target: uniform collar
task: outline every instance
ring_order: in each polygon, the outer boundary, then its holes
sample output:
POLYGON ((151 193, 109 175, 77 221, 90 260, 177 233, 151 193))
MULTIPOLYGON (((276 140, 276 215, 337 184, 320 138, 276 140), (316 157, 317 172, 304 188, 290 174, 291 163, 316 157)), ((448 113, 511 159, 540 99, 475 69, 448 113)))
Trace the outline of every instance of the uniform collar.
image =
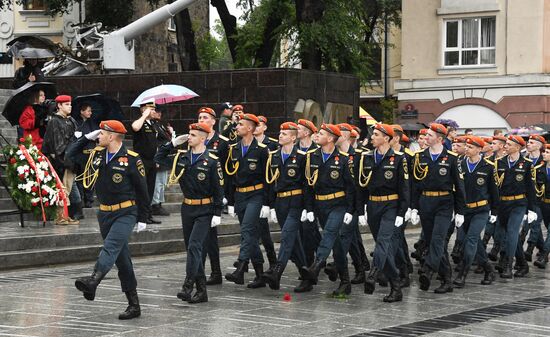
MULTIPOLYGON (((248 149, 245 155, 245 156, 249 154, 247 153, 251 153, 249 152, 257 147, 258 147, 258 143, 256 139, 254 138, 253 138, 251 143, 248 147, 248 149)), ((237 148, 240 156, 241 153, 242 155, 242 140, 240 140, 237 144, 237 148)))

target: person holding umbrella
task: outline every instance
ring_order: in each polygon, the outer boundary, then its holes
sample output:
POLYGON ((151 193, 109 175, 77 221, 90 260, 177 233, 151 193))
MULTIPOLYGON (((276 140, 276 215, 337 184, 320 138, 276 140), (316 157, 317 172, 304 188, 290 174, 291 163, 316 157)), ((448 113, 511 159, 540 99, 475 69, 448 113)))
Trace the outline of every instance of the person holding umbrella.
POLYGON ((38 59, 25 59, 22 67, 16 70, 14 77, 13 84, 13 88, 16 89, 21 87, 25 84, 29 82, 44 82, 44 75, 41 69, 42 65, 38 61, 38 59))
POLYGON ((30 136, 32 140, 32 144, 37 146, 40 151, 42 149, 43 137, 45 132, 47 111, 41 104, 45 101, 45 94, 43 90, 33 91, 30 98, 29 103, 24 109, 19 119, 19 125, 23 130, 23 138, 30 136))

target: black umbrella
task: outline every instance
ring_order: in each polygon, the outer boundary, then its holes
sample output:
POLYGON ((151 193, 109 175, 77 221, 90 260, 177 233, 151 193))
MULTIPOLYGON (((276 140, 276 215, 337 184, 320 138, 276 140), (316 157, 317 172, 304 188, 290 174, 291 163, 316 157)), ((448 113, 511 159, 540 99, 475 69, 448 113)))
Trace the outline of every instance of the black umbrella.
POLYGON ((403 123, 405 124, 400 124, 402 127, 404 131, 418 131, 424 128, 426 128, 426 125, 419 123, 403 123))
POLYGON ((29 82, 21 87, 13 91, 11 96, 5 104, 2 114, 12 125, 19 125, 19 118, 25 106, 29 104, 30 94, 39 90, 43 90, 47 99, 53 99, 57 96, 57 91, 54 83, 48 82, 29 82))
POLYGON ((27 45, 25 46, 43 49, 48 49, 54 52, 59 49, 58 45, 49 39, 43 37, 26 35, 27 36, 21 36, 14 39, 7 43, 8 48, 17 43, 21 43, 27 45))
POLYGON ((31 59, 37 59, 52 58, 56 56, 53 51, 46 48, 42 48, 32 47, 22 42, 16 42, 9 48, 7 52, 10 56, 18 58, 31 59))
POLYGON ((122 110, 118 101, 112 98, 105 96, 102 94, 97 93, 95 94, 78 96, 73 99, 72 104, 72 110, 71 114, 76 120, 81 119, 80 114, 80 110, 83 104, 89 104, 92 109, 92 119, 98 123, 104 120, 122 120, 123 118, 122 110))

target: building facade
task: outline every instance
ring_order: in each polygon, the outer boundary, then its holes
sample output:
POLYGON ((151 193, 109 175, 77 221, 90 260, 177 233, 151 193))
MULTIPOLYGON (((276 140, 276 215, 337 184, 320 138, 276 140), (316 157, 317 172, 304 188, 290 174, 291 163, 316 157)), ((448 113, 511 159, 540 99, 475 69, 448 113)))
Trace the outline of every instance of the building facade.
POLYGON ((496 128, 507 129, 527 125, 550 124, 550 0, 419 0, 414 1, 403 1, 402 14, 402 61, 401 79, 396 81, 395 86, 399 101, 398 121, 428 123, 438 118, 448 118, 456 120, 461 129, 470 128, 486 134, 496 128))

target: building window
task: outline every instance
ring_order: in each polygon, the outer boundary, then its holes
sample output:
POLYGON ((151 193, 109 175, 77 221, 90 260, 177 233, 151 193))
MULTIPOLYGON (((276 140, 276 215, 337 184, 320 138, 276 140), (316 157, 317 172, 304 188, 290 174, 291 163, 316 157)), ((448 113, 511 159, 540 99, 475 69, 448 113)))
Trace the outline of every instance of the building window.
POLYGON ((45 2, 44 0, 25 0, 23 3, 23 9, 26 10, 42 10, 42 11, 46 9, 45 2))
POLYGON ((168 30, 171 31, 176 31, 176 29, 175 18, 173 17, 169 19, 168 24, 168 30))
POLYGON ((495 44, 495 37, 496 21, 495 17, 485 17, 481 18, 471 18, 445 21, 444 43, 444 67, 462 67, 477 66, 494 65, 496 49, 495 44))

